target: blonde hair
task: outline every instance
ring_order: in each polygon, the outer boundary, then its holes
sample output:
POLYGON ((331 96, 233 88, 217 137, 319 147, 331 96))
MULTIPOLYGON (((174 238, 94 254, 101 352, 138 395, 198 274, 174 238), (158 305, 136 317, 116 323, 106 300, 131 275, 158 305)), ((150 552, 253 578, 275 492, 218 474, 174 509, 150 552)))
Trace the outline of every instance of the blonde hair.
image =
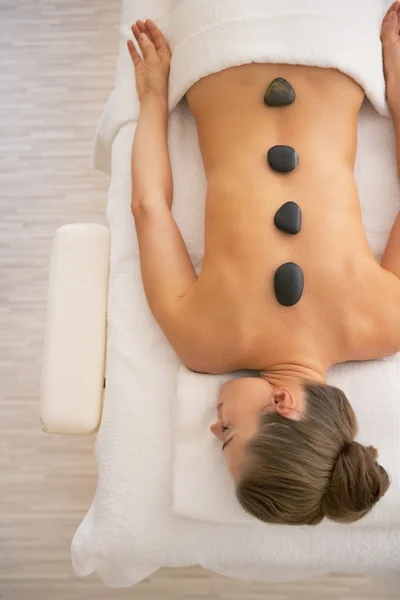
POLYGON ((356 416, 345 394, 337 387, 304 380, 303 387, 306 400, 306 410, 301 420, 288 419, 277 413, 262 414, 258 433, 246 443, 244 467, 236 487, 237 498, 246 511, 262 521, 269 523, 293 525, 316 525, 325 517, 341 523, 351 523, 364 517, 385 493, 390 485, 388 473, 377 462, 378 452, 373 446, 365 447, 354 440, 357 430, 356 416))

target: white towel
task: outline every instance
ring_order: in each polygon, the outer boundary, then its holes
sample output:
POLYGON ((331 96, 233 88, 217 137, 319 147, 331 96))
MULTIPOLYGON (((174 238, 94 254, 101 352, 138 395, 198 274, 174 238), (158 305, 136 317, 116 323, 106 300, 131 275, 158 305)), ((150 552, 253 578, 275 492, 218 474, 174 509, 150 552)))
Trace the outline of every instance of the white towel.
MULTIPOLYGON (((380 38, 381 23, 387 2, 378 0, 166 0, 163 14, 157 0, 142 1, 142 18, 151 14, 168 38, 173 53, 169 84, 169 111, 173 111, 191 86, 202 77, 232 66, 253 62, 301 64, 337 68, 356 80, 361 85, 372 104, 381 115, 390 116, 386 100, 380 38), (169 17, 170 1, 173 11, 169 17)), ((134 14, 125 8, 121 27, 122 49, 118 63, 119 82, 111 95, 99 123, 93 157, 95 167, 106 172, 110 169, 112 142, 123 123, 137 120, 140 107, 135 87, 129 55, 124 50, 124 44, 131 35, 130 26, 134 14)), ((138 5, 136 15, 141 13, 138 5)))
MULTIPOLYGON (((215 391, 215 377, 189 373, 180 363, 154 319, 147 304, 141 281, 138 248, 130 207, 130 152, 135 126, 130 123, 120 130, 112 151, 112 181, 109 194, 108 215, 112 238, 108 314, 107 386, 102 421, 96 445, 99 480, 92 506, 76 534, 73 543, 73 561, 76 572, 82 576, 96 570, 108 586, 118 587, 134 584, 162 566, 184 566, 199 564, 215 572, 234 577, 270 581, 285 581, 335 570, 365 570, 394 580, 400 564, 400 527, 393 511, 393 498, 382 499, 390 513, 391 529, 374 520, 368 527, 331 525, 328 532, 322 525, 315 528, 267 526, 261 523, 208 523, 197 519, 205 517, 197 511, 194 519, 177 515, 172 508, 184 504, 183 511, 193 511, 192 499, 182 502, 180 477, 194 468, 190 454, 178 473, 178 461, 174 464, 172 399, 176 391, 181 398, 190 374, 190 394, 185 395, 188 403, 198 398, 209 398, 194 432, 201 426, 205 439, 212 439, 208 430, 215 391), (205 395, 203 384, 211 392, 205 395)), ((375 256, 380 258, 399 205, 400 192, 395 167, 393 128, 390 120, 377 115, 367 102, 360 118, 360 146, 356 172, 363 208, 364 225, 375 256)), ((203 253, 205 183, 194 120, 186 104, 182 103, 170 115, 169 142, 175 187, 173 214, 182 233, 197 273, 201 269, 203 253)), ((397 356, 374 364, 368 394, 383 406, 377 428, 396 438, 390 446, 390 452, 398 453, 398 414, 392 413, 392 394, 398 394, 397 356), (389 413, 384 421, 384 401, 389 413), (382 389, 388 398, 381 399, 382 389)), ((124 46, 131 21, 149 16, 167 25, 169 17, 162 12, 162 0, 124 0, 121 53, 119 57, 117 83, 132 89, 132 67, 124 46)), ((126 106, 124 119, 107 111, 99 130, 97 155, 106 167, 111 144, 101 133, 107 129, 112 137, 125 120, 133 120, 134 116, 126 106)), ((210 473, 210 483, 223 471, 220 450, 216 445, 211 448, 215 461, 210 473)), ((176 436, 176 453, 189 433, 179 426, 176 436)), ((360 10, 355 36, 366 11, 360 10)), ((178 421, 183 404, 176 403, 176 416, 178 421)), ((384 448, 383 462, 393 460, 384 448)), ((370 420, 365 411, 363 429, 370 438, 364 424, 370 420)), ((209 519, 221 519, 217 509, 209 519)), ((365 376, 366 362, 358 373, 365 376)), ((313 5, 320 6, 323 0, 316 0, 313 5)), ((350 373, 353 366, 343 365, 350 373)), ((220 503, 219 489, 215 499, 220 503)), ((396 484, 392 493, 398 493, 396 484)))
MULTIPOLYGON (((215 406, 219 388, 225 381, 242 376, 255 376, 255 372, 245 371, 220 376, 198 375, 182 367, 178 377, 174 424, 175 428, 173 474, 173 508, 176 513, 188 518, 221 523, 258 523, 256 519, 247 514, 236 500, 233 480, 228 473, 221 450, 221 443, 213 436, 204 434, 216 417, 215 406)), ((378 447, 380 460, 392 477, 389 491, 366 517, 354 524, 353 528, 369 529, 374 527, 389 528, 400 528, 400 354, 377 361, 337 364, 328 371, 327 383, 338 386, 347 394, 357 415, 359 426, 358 440, 362 443, 378 447)), ((325 519, 318 527, 329 537, 331 531, 339 526, 325 519)))
POLYGON ((385 98, 385 87, 382 67, 380 29, 383 13, 382 2, 375 0, 172 0, 173 10, 170 28, 170 41, 173 52, 170 86, 170 108, 174 108, 189 88, 202 77, 229 67, 251 62, 260 62, 300 64, 337 68, 356 80, 365 90, 371 102, 381 114, 388 114, 385 98))

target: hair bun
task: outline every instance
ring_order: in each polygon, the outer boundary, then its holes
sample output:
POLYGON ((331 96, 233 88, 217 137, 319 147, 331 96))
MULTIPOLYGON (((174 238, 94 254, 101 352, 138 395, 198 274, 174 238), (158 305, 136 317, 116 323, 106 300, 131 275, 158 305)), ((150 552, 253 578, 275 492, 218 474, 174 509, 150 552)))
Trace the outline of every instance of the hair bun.
POLYGON ((378 451, 373 446, 366 447, 354 441, 353 442, 345 444, 334 466, 326 492, 323 498, 323 509, 326 517, 337 522, 348 523, 356 521, 365 516, 385 493, 390 485, 389 477, 384 468, 377 463, 378 451))

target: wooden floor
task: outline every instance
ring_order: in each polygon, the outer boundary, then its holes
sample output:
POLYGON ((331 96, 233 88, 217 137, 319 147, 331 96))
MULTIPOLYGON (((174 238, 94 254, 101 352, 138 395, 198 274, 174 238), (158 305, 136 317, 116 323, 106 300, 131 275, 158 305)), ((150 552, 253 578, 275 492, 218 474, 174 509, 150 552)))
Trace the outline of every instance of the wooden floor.
POLYGON ((96 576, 79 581, 72 572, 69 550, 71 538, 91 501, 96 483, 91 437, 79 438, 49 436, 41 432, 38 415, 38 400, 51 240, 56 228, 68 222, 85 221, 105 222, 105 207, 109 181, 107 176, 93 171, 90 162, 91 145, 97 120, 112 85, 118 42, 118 24, 120 3, 116 0, 0 0, 0 403, 0 598, 8 600, 27 599, 31 600, 148 599, 162 597, 166 600, 201 599, 247 600, 264 598, 271 600, 302 599, 355 600, 400 598, 400 590, 394 590, 367 576, 338 574, 290 585, 271 585, 243 583, 210 574, 196 567, 176 570, 163 569, 148 580, 129 590, 107 591, 96 576))

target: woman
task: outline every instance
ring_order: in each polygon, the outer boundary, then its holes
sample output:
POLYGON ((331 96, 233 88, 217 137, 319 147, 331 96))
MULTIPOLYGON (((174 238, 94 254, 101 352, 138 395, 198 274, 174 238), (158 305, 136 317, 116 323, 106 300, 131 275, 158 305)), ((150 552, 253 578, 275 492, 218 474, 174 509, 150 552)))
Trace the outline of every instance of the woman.
MULTIPOLYGON (((218 407, 218 421, 210 429, 220 440, 242 507, 257 518, 269 523, 318 524, 324 516, 340 522, 353 522, 365 516, 389 487, 389 476, 377 462, 377 449, 354 442, 358 422, 344 392, 325 383, 328 368, 343 361, 376 359, 400 351, 400 216, 396 221, 380 266, 371 252, 362 223, 360 204, 353 174, 357 141, 357 116, 365 96, 362 88, 352 79, 336 69, 284 64, 250 64, 230 68, 201 79, 187 92, 187 99, 196 121, 207 183, 204 262, 198 278, 171 213, 173 190, 167 139, 168 80, 171 55, 165 37, 149 19, 131 27, 142 52, 142 59, 131 40, 127 44, 134 64, 141 110, 132 150, 132 209, 138 238, 143 284, 150 308, 181 361, 192 370, 205 373, 223 373, 244 369, 259 370, 259 377, 234 379, 221 387, 218 407)), ((400 2, 392 4, 381 26, 388 99, 400 145, 400 2)))

